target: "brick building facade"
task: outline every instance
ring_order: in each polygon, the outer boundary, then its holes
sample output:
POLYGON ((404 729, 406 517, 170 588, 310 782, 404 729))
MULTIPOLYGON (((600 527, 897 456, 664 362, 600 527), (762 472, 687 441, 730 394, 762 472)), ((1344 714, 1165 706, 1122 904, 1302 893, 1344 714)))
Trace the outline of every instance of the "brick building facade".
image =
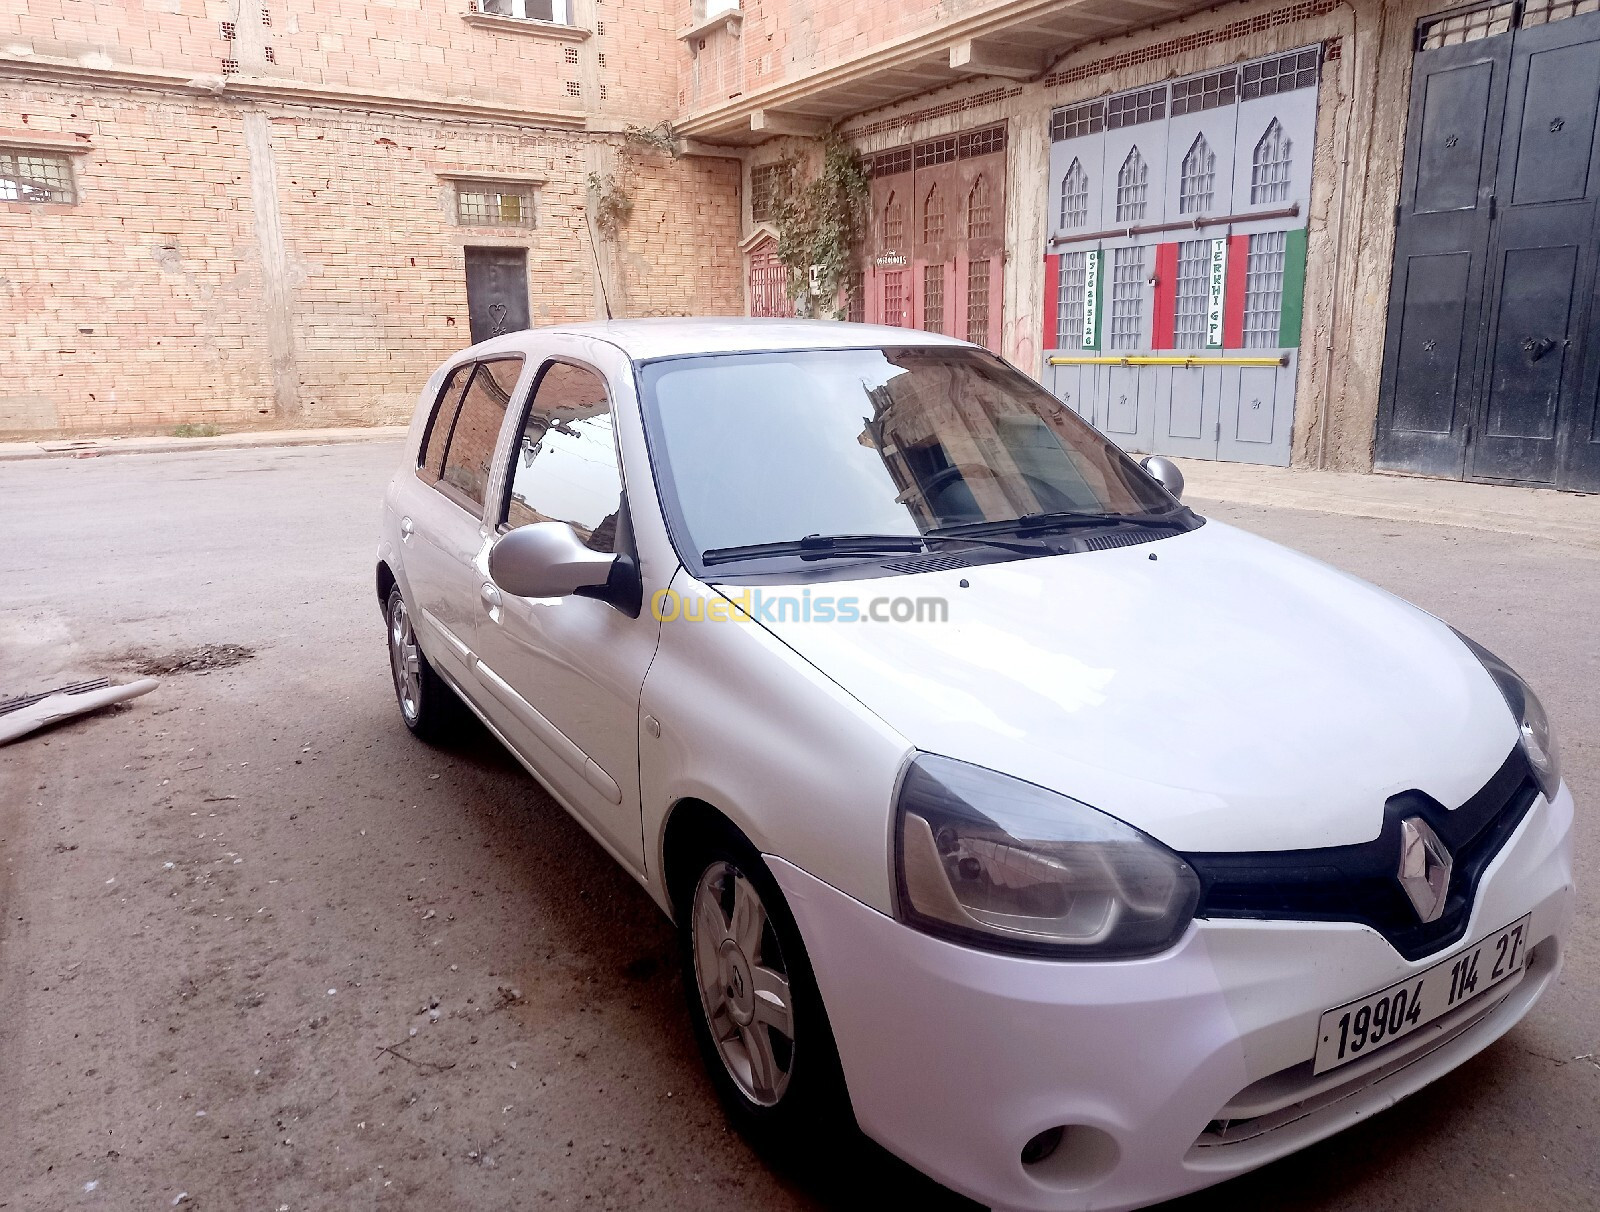
POLYGON ((0 170, 66 173, 59 201, 43 177, 33 202, 0 195, 0 345, 12 370, 0 392, 0 432, 159 428, 185 421, 291 424, 369 421, 402 416, 427 367, 486 327, 612 314, 790 312, 771 199, 815 169, 820 134, 839 130, 873 168, 873 218, 848 301, 851 317, 940 329, 989 344, 1129 447, 1204 457, 1600 489, 1600 351, 1589 338, 1600 262, 1600 0, 1523 0, 1452 7, 1438 0, 944 0, 266 0, 129 0, 112 8, 82 0, 25 0, 21 13, 0 14, 0 170))
POLYGON ((82 0, 27 0, 0 13, 0 169, 29 193, 0 193, 0 434, 163 431, 183 423, 241 426, 373 423, 407 418, 419 386, 442 358, 471 340, 467 263, 476 250, 501 249, 524 261, 527 319, 535 324, 616 314, 738 313, 744 306, 739 272, 736 158, 676 158, 625 133, 669 118, 677 89, 674 5, 575 0, 557 23, 479 12, 466 0, 251 0, 134 0, 110 5, 82 0), (596 199, 608 188, 627 195, 632 209, 615 229, 596 218, 596 199))

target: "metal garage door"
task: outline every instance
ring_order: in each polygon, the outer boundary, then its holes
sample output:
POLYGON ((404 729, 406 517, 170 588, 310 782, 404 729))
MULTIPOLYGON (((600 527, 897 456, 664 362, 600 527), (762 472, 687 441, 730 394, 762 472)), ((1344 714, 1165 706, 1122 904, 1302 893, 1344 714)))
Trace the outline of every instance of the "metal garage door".
POLYGON ((1419 25, 1381 391, 1376 463, 1381 468, 1446 477, 1600 489, 1600 436, 1596 422, 1596 344, 1588 333, 1595 303, 1600 141, 1596 139, 1597 100, 1600 96, 1600 19, 1595 0, 1530 0, 1525 4, 1493 4, 1427 19, 1419 25))

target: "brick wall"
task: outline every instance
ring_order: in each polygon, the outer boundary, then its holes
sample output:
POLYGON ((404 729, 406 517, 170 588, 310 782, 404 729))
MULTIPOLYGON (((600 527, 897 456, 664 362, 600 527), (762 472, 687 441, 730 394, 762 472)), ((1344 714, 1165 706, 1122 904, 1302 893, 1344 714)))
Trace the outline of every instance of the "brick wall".
POLYGON ((470 342, 463 247, 502 244, 528 248, 530 308, 535 325, 596 316, 595 258, 584 215, 586 183, 598 150, 618 164, 636 205, 613 250, 623 278, 612 302, 619 314, 739 312, 737 164, 632 152, 621 137, 303 106, 255 106, 153 91, 0 83, 0 134, 77 146, 78 205, 0 204, 0 363, 0 433, 162 431, 184 422, 244 425, 370 423, 405 419, 425 378, 444 356, 470 342), (456 225, 452 174, 540 180, 536 230, 456 225), (269 161, 250 149, 250 123, 263 124, 269 161), (261 197, 275 201, 275 225, 262 226, 261 197))

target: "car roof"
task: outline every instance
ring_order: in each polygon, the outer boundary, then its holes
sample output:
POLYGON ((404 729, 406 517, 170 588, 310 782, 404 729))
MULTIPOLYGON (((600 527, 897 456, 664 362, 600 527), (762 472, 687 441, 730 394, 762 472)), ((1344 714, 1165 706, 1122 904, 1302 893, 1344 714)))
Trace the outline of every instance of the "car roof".
POLYGON ((905 328, 818 320, 707 317, 626 319, 556 325, 508 334, 483 342, 466 352, 476 356, 495 353, 534 352, 542 336, 557 335, 582 335, 612 343, 635 361, 682 355, 737 352, 764 352, 801 349, 930 346, 964 347, 967 343, 943 335, 905 328))

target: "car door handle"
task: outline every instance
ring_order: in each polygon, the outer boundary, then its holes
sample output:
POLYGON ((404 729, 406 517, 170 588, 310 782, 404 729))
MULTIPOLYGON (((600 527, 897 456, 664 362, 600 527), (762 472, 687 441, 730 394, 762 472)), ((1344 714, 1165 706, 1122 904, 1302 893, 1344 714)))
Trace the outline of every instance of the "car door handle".
POLYGON ((413 520, 408 516, 403 516, 400 521, 399 526, 402 543, 409 543, 414 533, 415 528, 413 520))

